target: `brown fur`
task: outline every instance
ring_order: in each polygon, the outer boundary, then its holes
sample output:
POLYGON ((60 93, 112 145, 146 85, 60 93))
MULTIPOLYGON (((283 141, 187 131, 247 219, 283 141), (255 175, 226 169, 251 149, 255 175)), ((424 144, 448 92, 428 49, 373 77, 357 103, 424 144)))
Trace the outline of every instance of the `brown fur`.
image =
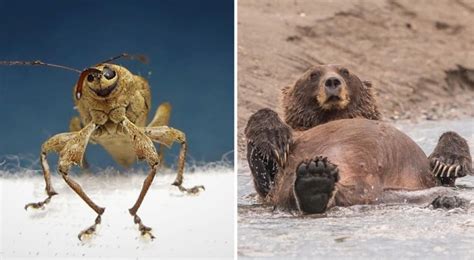
POLYGON ((283 88, 282 93, 282 105, 284 112, 284 121, 291 127, 296 130, 305 130, 333 120, 348 118, 363 118, 379 120, 381 117, 376 104, 371 84, 360 80, 357 76, 345 68, 338 65, 322 65, 312 67, 297 80, 294 85, 283 88), (341 91, 339 97, 339 101, 329 101, 324 90, 324 81, 330 76, 335 76, 342 80, 341 91))
POLYGON ((269 109, 262 109, 258 111, 249 118, 245 131, 247 142, 247 159, 253 175, 256 189, 261 197, 266 197, 272 185, 275 176, 280 168, 286 168, 288 155, 293 142, 292 138, 293 130, 305 130, 333 120, 359 117, 377 120, 381 118, 378 111, 372 89, 372 85, 368 82, 363 82, 355 75, 345 68, 338 65, 321 65, 313 67, 300 77, 293 86, 284 88, 282 102, 284 113, 284 120, 281 120, 277 113, 269 109), (337 94, 329 93, 325 83, 329 78, 336 78, 340 81, 340 85, 337 89, 337 94))
MULTIPOLYGON (((295 187, 311 187, 306 191, 315 192, 312 186, 295 186, 297 167, 299 172, 297 184, 303 178, 309 181, 303 170, 299 167, 319 156, 327 157, 326 166, 328 161, 336 165, 341 179, 335 185, 335 193, 332 186, 327 186, 327 190, 331 190, 330 195, 323 187, 308 200, 312 203, 329 203, 323 209, 336 205, 343 206, 378 202, 385 190, 416 190, 428 188, 438 185, 453 185, 456 178, 464 176, 472 172, 471 158, 467 141, 455 133, 449 132, 442 135, 435 150, 428 158, 416 143, 407 136, 388 124, 380 121, 381 116, 377 108, 371 84, 361 80, 345 68, 337 65, 324 65, 311 68, 292 86, 282 89, 282 104, 284 112, 284 123, 271 109, 263 109, 255 113, 249 120, 245 131, 248 142, 248 160, 258 192, 268 203, 288 209, 302 209, 297 204, 295 195, 301 195, 301 189, 295 192, 295 187)), ((313 180, 316 185, 334 185, 330 177, 326 182, 322 181, 322 175, 313 180)), ((311 210, 319 211, 318 206, 314 206, 311 210)))
MULTIPOLYGON (((283 150, 286 148, 286 144, 291 142, 292 136, 292 130, 279 118, 278 114, 270 109, 261 109, 250 117, 248 121, 247 126, 245 129, 245 134, 249 143, 255 143, 259 144, 259 149, 262 154, 271 155, 274 149, 283 150), (268 136, 272 136, 272 140, 268 140, 268 136)), ((275 153, 274 155, 281 157, 285 156, 275 153)))
POLYGON ((296 204, 293 192, 295 177, 295 169, 302 160, 309 159, 319 156, 323 156, 338 166, 341 180, 336 184, 336 191, 334 199, 334 205, 345 206, 372 203, 376 202, 384 190, 417 190, 432 187, 438 184, 436 179, 431 175, 429 163, 427 157, 417 144, 404 134, 388 124, 382 122, 363 119, 348 119, 335 121, 298 133, 294 139, 294 147, 288 159, 287 167, 279 172, 275 186, 267 198, 268 203, 289 209, 296 209, 296 204))

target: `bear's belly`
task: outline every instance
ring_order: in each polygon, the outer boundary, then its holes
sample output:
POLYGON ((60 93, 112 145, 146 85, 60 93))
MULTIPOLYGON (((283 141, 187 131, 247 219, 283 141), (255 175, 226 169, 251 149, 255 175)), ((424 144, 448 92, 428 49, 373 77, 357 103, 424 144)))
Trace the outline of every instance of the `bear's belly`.
POLYGON ((336 192, 335 201, 336 205, 344 206, 373 203, 377 202, 383 190, 418 190, 435 186, 436 182, 430 173, 429 162, 425 154, 416 143, 400 131, 386 123, 363 119, 346 119, 334 121, 296 134, 295 144, 290 154, 288 163, 279 179, 273 196, 277 204, 294 205, 294 201, 292 189, 295 178, 295 170, 302 161, 320 156, 327 157, 329 161, 337 165, 339 169, 340 180, 336 185, 336 192))

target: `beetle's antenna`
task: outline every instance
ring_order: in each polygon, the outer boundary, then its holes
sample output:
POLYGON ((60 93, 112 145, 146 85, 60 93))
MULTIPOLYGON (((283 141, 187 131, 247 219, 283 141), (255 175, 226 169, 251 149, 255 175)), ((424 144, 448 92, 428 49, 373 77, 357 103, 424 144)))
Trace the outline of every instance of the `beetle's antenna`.
POLYGON ((147 64, 149 61, 148 57, 145 55, 132 55, 127 53, 123 53, 117 56, 113 57, 112 57, 106 60, 99 63, 99 64, 108 63, 115 60, 122 58, 126 58, 132 60, 137 60, 141 62, 142 63, 147 64))
POLYGON ((85 78, 90 74, 92 73, 93 74, 98 75, 102 73, 103 72, 95 68, 88 68, 83 71, 82 71, 78 80, 77 86, 76 89, 76 98, 79 100, 82 96, 83 83, 85 78))
POLYGON ((79 73, 83 72, 82 71, 77 69, 61 65, 46 63, 39 60, 35 60, 37 61, 0 61, 0 65, 7 65, 11 66, 20 65, 30 66, 28 65, 35 66, 45 66, 58 68, 66 70, 73 71, 79 73))

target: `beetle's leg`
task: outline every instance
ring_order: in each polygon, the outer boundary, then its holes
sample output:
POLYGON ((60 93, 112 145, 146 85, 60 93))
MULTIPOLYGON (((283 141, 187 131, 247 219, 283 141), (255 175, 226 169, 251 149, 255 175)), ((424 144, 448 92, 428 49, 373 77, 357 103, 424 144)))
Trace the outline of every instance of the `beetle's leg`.
POLYGON ((173 142, 177 142, 181 144, 181 148, 179 154, 177 170, 177 175, 173 185, 177 186, 181 191, 189 193, 194 194, 198 193, 201 189, 204 190, 204 186, 201 185, 190 188, 186 188, 182 186, 183 181, 183 177, 187 148, 186 137, 184 133, 179 130, 166 126, 159 127, 145 127, 143 130, 147 136, 151 138, 154 141, 166 146, 170 147, 173 143, 173 142))
MULTIPOLYGON (((78 116, 74 116, 76 117, 71 118, 69 125, 69 131, 72 132, 77 132, 81 130, 83 126, 79 117, 78 116)), ((82 169, 89 169, 89 164, 84 154, 83 159, 81 166, 82 169)))
MULTIPOLYGON (((165 126, 169 125, 169 122, 171 114, 172 107, 171 107, 170 103, 166 102, 160 105, 157 110, 154 117, 148 126, 148 127, 152 127, 165 126)), ((164 145, 160 144, 158 151, 158 155, 160 159, 160 163, 161 167, 166 167, 163 160, 166 147, 164 145)))
POLYGON ((138 198, 133 207, 129 209, 129 213, 134 217, 134 222, 139 225, 139 229, 142 235, 149 235, 153 239, 154 237, 151 232, 151 228, 146 226, 142 223, 141 218, 136 214, 154 178, 158 167, 159 167, 160 160, 155 147, 153 143, 150 138, 145 135, 143 131, 126 118, 122 122, 123 126, 133 142, 135 151, 138 159, 147 161, 151 168, 149 173, 143 184, 141 191, 138 198))
POLYGON ((169 123, 171 112, 172 107, 171 107, 170 103, 166 102, 160 105, 157 110, 152 120, 148 125, 148 127, 152 127, 163 126, 170 124, 169 123))
POLYGON ((41 150, 40 159, 41 164, 46 185, 45 189, 48 196, 44 201, 34 203, 30 203, 25 205, 25 210, 31 207, 34 208, 42 208, 46 204, 50 202, 52 196, 57 194, 52 186, 51 181, 51 175, 50 168, 47 161, 47 153, 54 152, 59 152, 63 149, 67 142, 77 135, 76 133, 62 133, 54 136, 49 139, 43 143, 41 150))
POLYGON ((58 169, 60 173, 65 181, 87 204, 98 214, 93 225, 84 230, 79 233, 78 237, 81 241, 84 236, 93 234, 96 229, 97 224, 101 223, 101 216, 104 212, 105 208, 100 207, 91 200, 87 195, 79 184, 69 177, 68 173, 71 166, 79 164, 83 161, 83 157, 85 150, 87 144, 91 135, 96 128, 96 124, 90 123, 77 133, 73 138, 69 140, 61 151, 58 164, 58 169))
POLYGON ((147 192, 152 183, 156 173, 157 169, 160 166, 157 164, 153 166, 152 166, 149 173, 144 182, 141 191, 137 200, 133 206, 133 207, 129 209, 129 213, 134 217, 134 223, 139 225, 138 229, 141 233, 141 235, 146 236, 144 235, 149 235, 151 239, 155 238, 151 232, 152 229, 150 227, 146 226, 142 223, 141 219, 137 214, 137 212, 141 204, 142 203, 147 192))

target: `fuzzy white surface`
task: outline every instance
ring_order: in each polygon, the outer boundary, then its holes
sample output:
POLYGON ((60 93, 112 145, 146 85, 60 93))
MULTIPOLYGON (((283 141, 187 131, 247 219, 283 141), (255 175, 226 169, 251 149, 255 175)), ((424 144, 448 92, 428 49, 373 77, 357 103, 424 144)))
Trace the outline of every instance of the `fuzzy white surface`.
POLYGON ((146 174, 129 172, 124 174, 105 172, 93 175, 89 174, 74 177, 95 202, 106 209, 96 235, 84 242, 79 241, 77 236, 79 232, 93 223, 96 215, 65 183, 61 178, 54 174, 53 185, 59 194, 42 210, 25 211, 23 207, 26 203, 39 201, 45 199, 44 181, 40 173, 31 174, 19 172, 13 178, 11 174, 0 177, 0 199, 1 205, 0 224, 0 258, 37 256, 42 258, 59 257, 63 258, 80 257, 92 258, 103 257, 123 258, 168 257, 181 257, 204 258, 210 257, 233 258, 234 222, 234 174, 231 168, 218 168, 199 171, 189 174, 185 173, 185 186, 204 185, 206 190, 196 196, 184 195, 174 186, 170 185, 174 179, 174 174, 157 174, 153 183, 138 213, 145 225, 152 227, 156 239, 152 241, 142 238, 128 211, 137 198, 146 174))

